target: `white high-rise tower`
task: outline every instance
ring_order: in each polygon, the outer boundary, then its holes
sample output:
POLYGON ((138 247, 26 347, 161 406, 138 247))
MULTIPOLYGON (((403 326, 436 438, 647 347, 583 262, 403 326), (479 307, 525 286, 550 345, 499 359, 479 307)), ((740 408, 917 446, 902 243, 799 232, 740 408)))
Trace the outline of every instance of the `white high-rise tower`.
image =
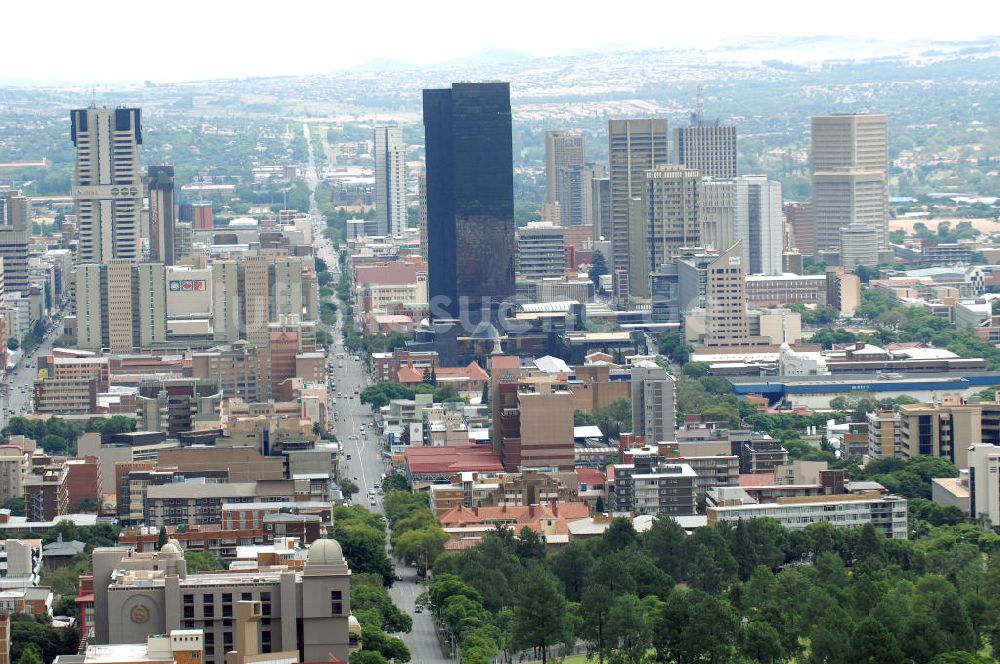
POLYGON ((407 225, 405 151, 401 128, 396 126, 375 127, 374 134, 374 152, 376 187, 376 216, 379 234, 398 236, 407 225))
POLYGON ((79 240, 77 262, 101 264, 117 258, 137 262, 141 257, 140 218, 143 194, 137 147, 142 143, 140 108, 80 108, 71 112, 71 137, 76 149, 76 166, 72 180, 74 201, 77 215, 79 240))

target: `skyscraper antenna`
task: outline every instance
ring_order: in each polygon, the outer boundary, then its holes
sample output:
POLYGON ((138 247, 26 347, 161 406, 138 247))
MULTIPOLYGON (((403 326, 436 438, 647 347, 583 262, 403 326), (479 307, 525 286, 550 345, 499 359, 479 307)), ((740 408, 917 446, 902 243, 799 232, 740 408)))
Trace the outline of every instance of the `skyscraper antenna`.
POLYGON ((90 104, 90 108, 96 108, 96 88, 93 86, 91 86, 90 91, 90 95, 91 99, 90 104))

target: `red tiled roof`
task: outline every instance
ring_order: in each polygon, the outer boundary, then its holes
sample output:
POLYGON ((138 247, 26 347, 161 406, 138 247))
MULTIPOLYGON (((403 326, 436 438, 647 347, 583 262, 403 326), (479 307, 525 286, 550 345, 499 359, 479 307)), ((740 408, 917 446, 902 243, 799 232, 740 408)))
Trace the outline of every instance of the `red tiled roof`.
POLYGON ((543 519, 548 520, 555 520, 554 526, 557 533, 564 534, 568 532, 567 522, 585 518, 590 515, 589 508, 585 503, 575 502, 560 502, 526 506, 492 506, 473 508, 458 506, 450 510, 438 518, 443 527, 468 527, 496 521, 512 521, 515 530, 527 527, 537 531, 542 531, 540 523, 543 519))
POLYGON ((471 471, 486 472, 503 472, 503 467, 498 457, 488 445, 457 445, 440 447, 418 446, 411 446, 404 448, 404 455, 411 475, 454 473, 471 471))
MULTIPOLYGON (((465 367, 437 367, 434 372, 437 379, 445 381, 460 379, 464 379, 471 382, 488 380, 489 375, 474 361, 465 367)), ((417 383, 422 382, 424 374, 422 369, 417 369, 411 364, 406 364, 397 373, 397 381, 402 384, 417 383)))
POLYGON ((744 474, 740 474, 739 479, 739 486, 744 487, 748 487, 774 485, 776 481, 775 473, 744 474))
POLYGON ((517 356, 496 356, 490 358, 490 365, 491 369, 505 369, 520 370, 520 358, 517 356))
POLYGON ((355 269, 356 283, 360 285, 366 284, 383 285, 412 284, 418 282, 418 274, 427 274, 427 265, 422 261, 396 261, 396 262, 365 266, 360 266, 355 269))
POLYGON ((592 468, 578 468, 576 471, 578 484, 585 484, 590 488, 602 486, 605 482, 605 477, 599 470, 592 468))

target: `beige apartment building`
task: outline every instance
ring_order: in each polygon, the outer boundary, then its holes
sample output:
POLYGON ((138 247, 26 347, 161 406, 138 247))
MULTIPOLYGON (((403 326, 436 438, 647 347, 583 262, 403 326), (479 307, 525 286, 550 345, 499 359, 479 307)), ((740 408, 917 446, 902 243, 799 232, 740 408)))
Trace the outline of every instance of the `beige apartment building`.
POLYGON ((899 423, 899 445, 901 457, 908 458, 919 455, 928 455, 944 457, 961 469, 969 467, 968 452, 970 445, 983 443, 997 444, 1000 440, 1000 404, 971 402, 957 395, 946 395, 935 403, 904 405, 898 407, 899 423))
POLYGON ((869 443, 869 455, 874 458, 893 458, 902 456, 900 419, 898 414, 892 410, 879 410, 870 412, 867 416, 869 443))
POLYGON ((649 444, 675 440, 676 422, 675 393, 675 378, 655 363, 644 361, 632 367, 631 376, 632 432, 636 435, 643 436, 649 444))
POLYGON ((520 465, 521 469, 542 468, 555 468, 569 471, 575 467, 573 419, 573 396, 569 389, 557 384, 533 386, 517 393, 520 424, 520 465))
POLYGON ((276 479, 234 483, 230 482, 207 483, 179 482, 146 486, 143 502, 144 525, 158 527, 183 525, 188 526, 220 523, 222 516, 222 504, 227 503, 252 502, 279 502, 293 504, 295 499, 295 486, 293 480, 276 479))
POLYGON ((339 544, 333 539, 318 539, 309 548, 303 563, 297 560, 264 569, 255 568, 219 573, 189 574, 180 545, 171 540, 156 552, 139 552, 123 547, 96 548, 93 554, 95 644, 136 643, 151 635, 184 628, 204 631, 204 664, 222 664, 236 644, 237 631, 234 624, 240 602, 260 602, 260 620, 255 624, 262 653, 297 652, 296 661, 347 661, 350 648, 351 595, 350 572, 339 544))
POLYGON ((30 453, 16 445, 0 445, 0 501, 5 501, 15 498, 23 497, 23 478, 30 467, 30 453))

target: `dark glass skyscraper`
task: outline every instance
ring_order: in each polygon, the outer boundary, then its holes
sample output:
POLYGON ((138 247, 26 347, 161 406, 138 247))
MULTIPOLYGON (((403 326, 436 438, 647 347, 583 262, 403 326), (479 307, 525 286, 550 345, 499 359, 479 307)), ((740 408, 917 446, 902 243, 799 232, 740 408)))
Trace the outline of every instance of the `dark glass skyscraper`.
POLYGON ((428 89, 423 91, 423 111, 425 132, 429 282, 429 294, 432 318, 463 318, 473 324, 486 320, 496 321, 499 308, 504 301, 513 301, 515 290, 511 105, 509 83, 456 83, 449 89, 428 89))

